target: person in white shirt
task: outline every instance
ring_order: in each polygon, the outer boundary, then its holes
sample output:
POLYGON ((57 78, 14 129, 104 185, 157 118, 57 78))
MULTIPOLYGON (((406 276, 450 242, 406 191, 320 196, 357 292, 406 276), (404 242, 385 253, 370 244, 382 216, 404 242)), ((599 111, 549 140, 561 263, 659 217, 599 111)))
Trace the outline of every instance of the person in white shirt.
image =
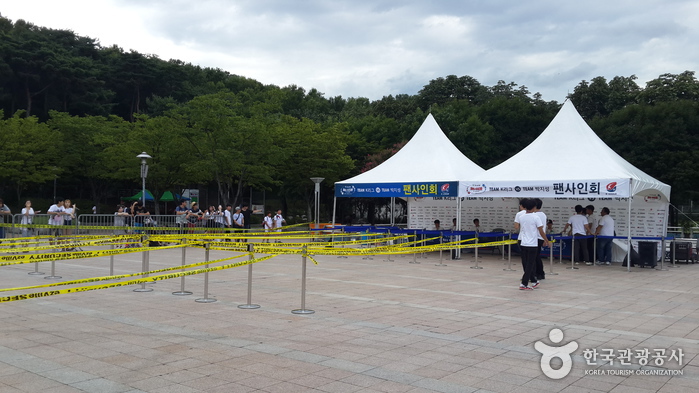
MULTIPOLYGON (((231 214, 232 205, 228 204, 227 204, 225 209, 223 213, 224 219, 224 224, 225 228, 232 228, 232 212, 231 214)), ((231 239, 227 237, 226 241, 231 241, 231 239)), ((226 232, 227 235, 231 232, 227 231, 226 232)))
POLYGON ((586 264, 591 265, 592 263, 589 257, 587 245, 587 239, 583 237, 591 234, 590 233, 588 221, 584 214, 584 208, 580 205, 576 205, 575 208, 576 214, 570 217, 564 228, 563 233, 566 233, 569 227, 571 228, 574 239, 574 256, 576 261, 586 262, 586 264))
MULTIPOLYGON (((595 236, 615 236, 615 224, 614 219, 609 215, 610 211, 606 206, 601 211, 601 218, 597 224, 595 232, 595 236)), ((597 238, 597 251, 599 264, 603 264, 610 265, 612 257, 612 246, 613 238, 597 238)))
POLYGON ((524 271, 519 288, 521 290, 530 290, 539 286, 539 282, 535 277, 535 273, 536 255, 538 247, 538 238, 537 234, 543 238, 543 246, 550 246, 543 229, 544 224, 538 215, 533 213, 537 203, 532 199, 525 199, 520 202, 527 211, 520 216, 515 224, 515 229, 519 231, 519 237, 521 254, 524 271))
MULTIPOLYGON (((48 222, 49 225, 62 226, 64 221, 64 200, 57 200, 55 204, 50 207, 47 212, 50 216, 48 222)), ((55 236, 60 236, 60 228, 58 228, 53 231, 55 236)))
MULTIPOLYGON (((282 227, 285 222, 286 224, 286 222, 282 215, 282 211, 283 210, 279 209, 273 218, 274 228, 276 232, 282 232, 282 227)), ((281 239, 277 239, 276 242, 281 243, 281 239)))
MULTIPOLYGON (((263 219, 263 224, 264 232, 268 232, 273 229, 274 225, 274 224, 271 211, 268 211, 266 215, 263 219)), ((269 242, 269 239, 265 237, 264 242, 269 242)))
MULTIPOLYGON (((22 209, 21 214, 22 215, 21 222, 22 225, 31 225, 33 222, 34 215, 40 213, 40 211, 35 212, 31 205, 31 201, 27 200, 25 203, 25 207, 22 209)), ((33 234, 33 229, 24 227, 22 229, 22 237, 27 237, 31 234, 33 234)))
POLYGON ((64 230, 64 235, 72 235, 72 231, 70 228, 72 225, 72 221, 76 214, 74 214, 76 206, 72 205, 71 199, 64 199, 64 220, 63 225, 67 226, 66 230, 64 230))
POLYGON ((237 206, 236 208, 235 206, 235 212, 232 216, 232 222, 233 228, 235 228, 233 232, 238 233, 243 232, 243 229, 245 224, 244 220, 244 216, 241 210, 241 207, 237 206))

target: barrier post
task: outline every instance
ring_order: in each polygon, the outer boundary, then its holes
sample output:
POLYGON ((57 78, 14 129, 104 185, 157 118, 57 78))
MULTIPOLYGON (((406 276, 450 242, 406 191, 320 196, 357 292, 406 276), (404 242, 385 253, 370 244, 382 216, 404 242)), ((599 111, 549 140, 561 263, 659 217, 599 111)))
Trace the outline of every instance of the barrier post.
MULTIPOLYGON (((390 252, 387 255, 387 259, 383 260, 386 262, 393 262, 393 260, 391 258, 390 250, 386 250, 390 252)), ((387 232, 389 238, 391 237, 391 233, 390 228, 387 232)), ((389 245, 389 241, 388 239, 386 242, 387 249, 389 245)), ((391 241, 392 243, 392 240, 391 241)))
POLYGON ((675 268, 679 268, 679 265, 676 265, 675 260, 676 256, 675 251, 675 241, 676 241, 673 237, 673 241, 671 243, 671 260, 672 264, 671 267, 675 268))
MULTIPOLYGON (((347 259, 348 257, 345 255, 338 255, 337 258, 343 259, 347 259)), ((341 229, 341 233, 343 234, 345 233, 345 229, 344 225, 341 229)), ((345 236, 341 236, 340 238, 341 240, 339 241, 343 241, 347 238, 345 236)), ((333 234, 335 233, 335 229, 333 226, 333 234)), ((332 247, 335 248, 335 246, 332 247)), ((344 248, 344 246, 341 247, 344 248)))
MULTIPOLYGON (((208 289, 209 279, 209 273, 208 271, 204 273, 204 298, 195 299, 195 302, 204 303, 209 303, 216 302, 218 299, 208 297, 209 293, 208 289)), ((207 263, 210 259, 210 243, 207 243, 205 247, 205 260, 207 263)), ((210 267, 208 263, 203 267, 207 268, 210 267)))
MULTIPOLYGON (((51 263, 51 272, 49 276, 46 276, 43 278, 48 279, 58 279, 62 278, 61 276, 57 276, 55 273, 55 260, 52 260, 51 263)), ((58 245, 59 245, 58 240, 60 238, 56 237, 54 239, 55 244, 58 245)), ((59 249, 61 248, 57 249, 56 250, 57 253, 59 249)))
POLYGON ((476 265, 471 267, 471 269, 481 269, 483 268, 479 266, 478 255, 478 248, 479 250, 478 244, 479 242, 478 233, 476 233, 475 243, 476 245, 474 253, 474 257, 475 259, 476 265))
POLYGON ((573 270, 577 270, 580 268, 575 267, 575 238, 574 234, 571 238, 571 266, 568 268, 567 269, 573 270))
MULTIPOLYGON (((181 286, 180 291, 172 292, 173 295, 183 296, 186 295, 190 295, 193 293, 190 291, 186 291, 185 288, 185 276, 181 276, 181 286)), ((186 266, 186 249, 187 239, 183 238, 181 243, 185 246, 183 247, 182 248, 182 260, 181 262, 182 266, 186 266)), ((183 267, 182 271, 184 272, 185 270, 183 267)))
MULTIPOLYGON (((247 299, 247 303, 242 305, 238 305, 238 308, 245 309, 255 309, 260 308, 260 305, 251 303, 252 291, 252 279, 253 265, 251 262, 248 266, 248 278, 247 299)), ((249 260, 254 259, 254 248, 253 244, 248 244, 249 260)), ((304 307, 302 304, 302 308, 304 307)))
POLYGON ((659 270, 664 271, 668 271, 668 269, 664 268, 665 252, 666 243, 665 240, 665 236, 661 237, 661 265, 659 270))
MULTIPOLYGON (((114 254, 111 254, 110 257, 110 271, 109 275, 112 276, 114 275, 114 254)), ((114 250, 115 247, 113 243, 112 245, 111 243, 110 250, 114 250)))
POLYGON ((440 248, 439 253, 440 257, 439 264, 435 264, 435 266, 447 266, 447 265, 443 263, 443 251, 442 247, 443 243, 443 234, 441 234, 440 237, 440 248))
MULTIPOLYGON (((507 269, 503 269, 503 271, 515 271, 515 270, 511 268, 511 250, 512 244, 510 243, 512 242, 508 243, 508 267, 507 269)), ((511 241, 512 239, 512 235, 511 231, 508 235, 508 240, 511 241)))
POLYGON ((415 241, 413 245, 414 250, 413 257, 413 261, 408 262, 414 264, 419 264, 422 262, 418 262, 417 259, 417 253, 415 249, 416 248, 418 243, 417 238, 417 231, 415 231, 415 241))
POLYGON ((291 313, 296 314, 312 314, 316 311, 305 308, 306 283, 307 248, 305 244, 302 248, 302 279, 301 302, 301 308, 299 309, 292 310, 291 313))
MULTIPOLYGON (((143 250, 142 255, 142 271, 143 273, 142 278, 145 278, 149 275, 144 272, 149 271, 149 258, 148 251, 143 250)), ((133 290, 135 292, 150 292, 154 290, 151 288, 146 288, 146 283, 145 281, 141 283, 141 287, 133 290)), ((143 245, 145 241, 145 237, 143 234, 141 237, 141 244, 143 245)))
MULTIPOLYGON (((366 260, 373 260, 373 256, 372 258, 369 254, 367 254, 361 259, 366 260)), ((366 234, 369 235, 369 230, 367 228, 366 234)), ((371 239, 368 239, 369 236, 367 236, 367 241, 371 239)))
POLYGON ((550 272, 547 274, 552 275, 558 275, 558 273, 554 273, 553 270, 553 258, 554 260, 553 253, 553 244, 555 240, 553 237, 550 242, 549 249, 550 247, 550 272))

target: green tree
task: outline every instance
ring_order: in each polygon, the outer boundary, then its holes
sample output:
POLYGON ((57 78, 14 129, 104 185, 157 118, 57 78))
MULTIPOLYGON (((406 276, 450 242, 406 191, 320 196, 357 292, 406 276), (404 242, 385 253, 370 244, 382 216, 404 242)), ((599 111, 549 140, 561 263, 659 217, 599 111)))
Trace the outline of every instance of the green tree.
POLYGON ((9 184, 13 187, 19 201, 23 191, 31 184, 41 184, 48 181, 52 181, 57 172, 55 168, 58 164, 61 156, 60 152, 63 145, 61 141, 61 135, 44 124, 39 122, 36 116, 25 117, 25 111, 18 111, 10 119, 0 120, 0 137, 3 141, 3 147, 0 151, 0 162, 2 162, 2 171, 0 171, 0 180, 9 184))

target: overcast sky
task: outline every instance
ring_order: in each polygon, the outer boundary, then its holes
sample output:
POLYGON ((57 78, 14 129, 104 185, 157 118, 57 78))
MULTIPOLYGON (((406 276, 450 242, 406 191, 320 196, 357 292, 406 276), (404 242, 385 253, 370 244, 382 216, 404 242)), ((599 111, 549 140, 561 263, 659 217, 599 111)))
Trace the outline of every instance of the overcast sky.
POLYGON ((366 97, 374 100, 390 94, 415 94, 432 79, 449 75, 470 75, 489 87, 501 80, 527 86, 532 93, 540 92, 545 100, 563 101, 580 81, 593 78, 636 75, 640 86, 664 73, 678 73, 699 68, 699 1, 685 0, 590 0, 577 2, 546 0, 429 1, 425 0, 196 0, 2 0, 0 14, 12 20, 23 19, 40 26, 72 30, 79 35, 98 39, 103 46, 115 45, 167 59, 175 58, 205 67, 212 67, 281 87, 294 84, 309 90, 314 87, 327 96, 366 97))

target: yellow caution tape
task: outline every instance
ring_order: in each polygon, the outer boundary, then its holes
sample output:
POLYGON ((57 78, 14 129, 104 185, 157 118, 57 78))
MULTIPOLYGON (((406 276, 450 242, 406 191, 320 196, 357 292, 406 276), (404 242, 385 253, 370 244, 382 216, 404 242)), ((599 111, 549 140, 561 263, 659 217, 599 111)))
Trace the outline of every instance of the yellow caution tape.
POLYGON ((65 260, 89 258, 139 252, 183 247, 183 245, 172 245, 174 246, 156 247, 147 247, 106 250, 97 250, 73 252, 61 252, 34 254, 18 255, 8 255, 0 256, 0 261, 4 261, 0 266, 5 266, 39 262, 65 260))
POLYGON ((263 261, 275 257, 273 255, 263 257, 220 266, 194 270, 183 272, 172 273, 164 275, 154 276, 138 279, 123 282, 97 285, 49 291, 12 296, 0 297, 0 303, 53 296, 62 294, 74 293, 125 286, 149 282, 153 282, 203 273, 221 270, 243 266, 263 261))
POLYGON ((118 275, 88 278, 89 279, 82 279, 31 286, 0 289, 0 292, 5 292, 9 291, 33 289, 77 284, 103 281, 147 275, 171 271, 180 270, 211 264, 215 264, 229 260, 239 258, 244 256, 246 254, 209 261, 199 262, 190 264, 142 272, 118 275))

